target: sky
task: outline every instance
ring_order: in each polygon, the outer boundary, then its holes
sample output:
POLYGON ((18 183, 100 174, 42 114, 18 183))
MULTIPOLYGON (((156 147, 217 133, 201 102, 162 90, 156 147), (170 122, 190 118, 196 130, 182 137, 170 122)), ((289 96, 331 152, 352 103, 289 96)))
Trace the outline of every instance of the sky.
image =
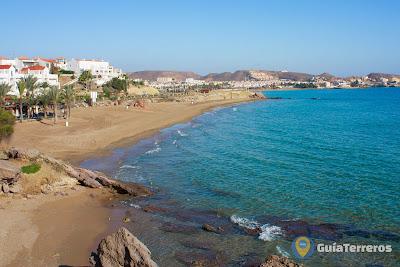
POLYGON ((30 56, 104 59, 127 72, 145 70, 170 70, 193 71, 201 74, 248 69, 285 70, 316 74, 327 72, 340 76, 361 75, 373 72, 400 73, 400 1, 342 0, 313 1, 299 0, 261 1, 253 0, 151 1, 120 0, 106 1, 98 0, 40 1, 1 1, 0 56, 13 57, 22 55, 30 56))

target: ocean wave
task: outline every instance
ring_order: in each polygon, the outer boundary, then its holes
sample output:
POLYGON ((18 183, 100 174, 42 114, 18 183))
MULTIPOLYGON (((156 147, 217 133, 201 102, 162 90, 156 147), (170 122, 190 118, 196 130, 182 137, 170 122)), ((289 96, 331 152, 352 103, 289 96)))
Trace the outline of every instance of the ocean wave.
POLYGON ((160 147, 156 147, 156 148, 150 150, 144 153, 147 154, 151 154, 156 153, 161 151, 161 148, 160 147))
POLYGON ((139 166, 128 165, 124 165, 119 168, 121 169, 137 169, 138 167, 139 166))
POLYGON ((179 130, 177 130, 177 133, 182 137, 188 136, 189 135, 179 130))
POLYGON ((241 227, 253 230, 258 228, 261 231, 258 237, 260 240, 267 241, 271 241, 277 238, 277 236, 282 235, 282 230, 280 227, 273 225, 266 224, 262 225, 259 223, 257 221, 235 215, 232 215, 230 218, 231 221, 241 227))
POLYGON ((282 231, 280 227, 272 225, 265 224, 260 227, 261 229, 261 233, 260 233, 258 238, 261 240, 266 241, 271 241, 275 239, 277 238, 275 237, 282 235, 282 231))
POLYGON ((231 109, 234 111, 237 111, 237 108, 235 107, 231 109))
POLYGON ((252 230, 257 228, 258 226, 259 228, 259 223, 253 220, 248 219, 243 217, 240 217, 236 215, 232 215, 230 218, 231 221, 236 224, 242 227, 247 228, 252 230))
POLYGON ((279 254, 280 254, 285 257, 290 258, 290 253, 289 253, 283 249, 279 246, 276 246, 276 248, 279 254))

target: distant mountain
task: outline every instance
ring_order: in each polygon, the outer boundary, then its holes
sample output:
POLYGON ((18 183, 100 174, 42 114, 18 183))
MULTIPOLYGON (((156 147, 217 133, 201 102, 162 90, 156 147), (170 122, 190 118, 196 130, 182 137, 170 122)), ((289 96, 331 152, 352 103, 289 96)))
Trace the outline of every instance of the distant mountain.
POLYGON ((202 80, 209 81, 242 81, 251 78, 250 72, 246 70, 240 70, 235 72, 211 73, 205 76, 201 77, 202 80))
MULTIPOLYGON (((171 77, 178 81, 183 81, 187 78, 191 78, 199 80, 212 81, 233 81, 256 80, 266 80, 283 79, 298 82, 308 82, 313 80, 313 78, 319 78, 323 80, 332 82, 340 78, 328 73, 323 73, 316 75, 306 73, 283 71, 253 70, 237 70, 239 71, 232 72, 212 73, 202 76, 194 72, 174 71, 141 71, 128 73, 129 77, 135 79, 135 78, 153 81, 160 77, 171 77)), ((390 79, 395 78, 400 79, 400 75, 380 73, 371 73, 367 75, 371 80, 378 81, 382 78, 390 79)), ((347 81, 358 77, 355 76, 345 78, 347 81)))
POLYGON ((169 77, 173 78, 178 81, 183 81, 187 78, 189 78, 200 79, 200 75, 193 72, 175 71, 137 71, 139 72, 134 72, 128 73, 129 78, 135 79, 139 79, 153 81, 157 80, 157 78, 162 77, 169 77))
POLYGON ((329 73, 325 73, 327 72, 317 75, 318 78, 321 78, 327 81, 333 81, 338 78, 333 75, 329 73))
POLYGON ((265 80, 277 78, 290 80, 297 81, 309 81, 314 75, 303 73, 280 71, 255 70, 254 70, 240 70, 235 72, 211 73, 200 78, 207 81, 240 81, 252 79, 259 80, 265 80))
POLYGON ((367 75, 368 78, 372 80, 378 81, 382 78, 388 79, 395 78, 400 78, 400 75, 391 74, 383 73, 371 73, 367 75))

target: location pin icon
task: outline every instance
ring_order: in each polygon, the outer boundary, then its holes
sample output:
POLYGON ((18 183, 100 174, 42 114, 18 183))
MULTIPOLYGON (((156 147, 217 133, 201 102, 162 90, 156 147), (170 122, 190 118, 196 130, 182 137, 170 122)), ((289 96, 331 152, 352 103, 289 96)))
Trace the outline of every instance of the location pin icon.
POLYGON ((310 250, 311 248, 311 244, 310 240, 306 237, 302 236, 302 237, 297 238, 295 242, 295 247, 297 251, 297 252, 301 257, 305 257, 310 250))

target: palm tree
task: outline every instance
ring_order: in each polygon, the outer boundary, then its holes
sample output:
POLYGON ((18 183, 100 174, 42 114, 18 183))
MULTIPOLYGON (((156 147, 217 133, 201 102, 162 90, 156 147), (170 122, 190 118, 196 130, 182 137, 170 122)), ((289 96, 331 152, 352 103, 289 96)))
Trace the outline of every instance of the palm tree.
POLYGON ((63 92, 63 96, 68 109, 67 120, 67 124, 68 126, 68 121, 71 115, 71 106, 74 101, 75 97, 75 93, 73 85, 67 85, 69 86, 65 86, 63 92))
POLYGON ((17 84, 19 95, 19 105, 20 117, 20 121, 22 124, 23 116, 22 110, 23 98, 25 93, 26 87, 25 80, 21 80, 17 82, 17 84))
POLYGON ((31 116, 31 112, 30 109, 32 101, 32 99, 34 96, 34 92, 38 87, 39 86, 37 83, 37 78, 31 75, 30 75, 25 78, 24 79, 27 91, 27 95, 28 113, 28 120, 31 116))
POLYGON ((0 86, 0 104, 3 104, 5 100, 6 95, 8 94, 11 89, 11 86, 10 85, 5 83, 1 83, 0 86))
POLYGON ((59 101, 59 88, 56 86, 50 86, 48 92, 49 98, 53 106, 54 122, 55 125, 57 122, 57 114, 56 114, 58 99, 59 101))
POLYGON ((42 88, 41 93, 39 97, 39 101, 40 101, 43 107, 44 114, 44 118, 47 119, 47 110, 49 103, 50 105, 50 100, 48 92, 48 88, 51 86, 46 82, 44 82, 40 84, 40 88, 42 88))
POLYGON ((51 101, 48 90, 48 87, 46 87, 42 92, 42 93, 39 98, 41 103, 43 107, 44 114, 44 118, 47 119, 47 113, 48 107, 51 101))

